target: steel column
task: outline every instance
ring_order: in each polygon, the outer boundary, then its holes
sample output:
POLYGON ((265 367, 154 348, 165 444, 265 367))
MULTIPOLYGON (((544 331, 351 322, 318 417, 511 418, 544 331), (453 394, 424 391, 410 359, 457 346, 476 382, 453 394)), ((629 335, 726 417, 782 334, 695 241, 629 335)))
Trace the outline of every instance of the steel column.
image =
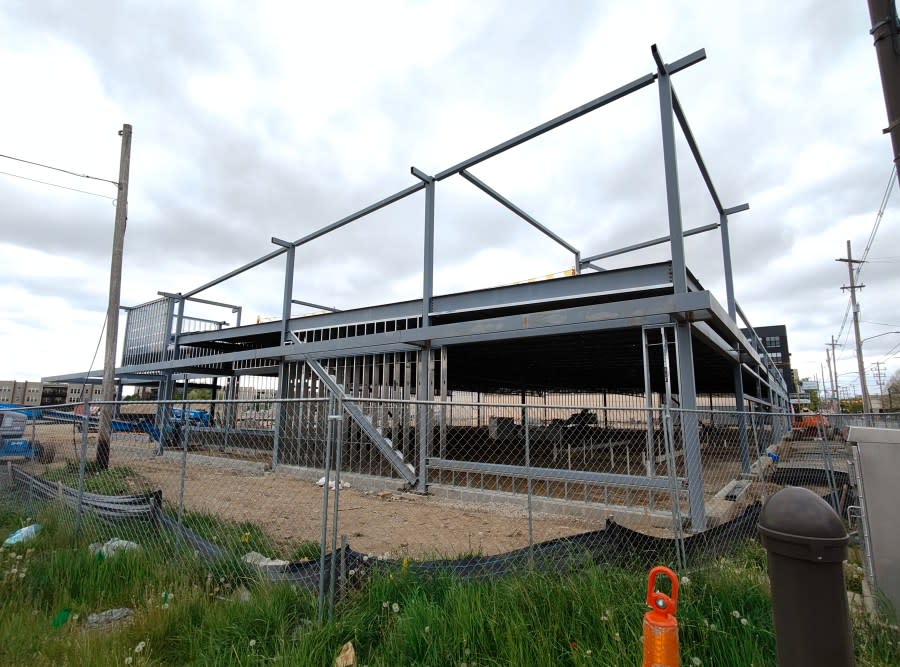
MULTIPOLYGON (((678 374, 680 406, 683 410, 681 417, 681 425, 685 454, 691 521, 693 531, 702 530, 706 527, 705 503, 698 423, 696 411, 696 391, 690 322, 677 322, 675 328, 676 352, 678 374)), ((658 68, 658 82, 667 200, 674 292, 687 293, 687 278, 675 142, 673 100, 669 72, 654 44, 652 52, 658 68)))

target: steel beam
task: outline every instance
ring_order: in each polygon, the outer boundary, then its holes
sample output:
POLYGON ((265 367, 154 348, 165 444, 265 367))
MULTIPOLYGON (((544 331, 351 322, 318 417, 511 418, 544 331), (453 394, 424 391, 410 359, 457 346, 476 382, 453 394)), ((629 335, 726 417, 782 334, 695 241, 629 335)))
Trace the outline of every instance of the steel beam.
POLYGON ((579 250, 563 239, 508 199, 466 170, 460 172, 461 176, 521 218, 565 248, 576 255, 579 255, 579 250))
MULTIPOLYGON (((653 264, 579 275, 570 277, 432 297, 431 317, 464 312, 553 302, 652 289, 671 288, 672 282, 668 261, 653 264)), ((291 319, 290 330, 326 328, 371 322, 415 318, 421 314, 421 300, 417 300, 330 313, 325 313, 291 319)), ((280 329, 280 322, 266 322, 240 330, 232 329, 214 332, 200 332, 184 334, 185 345, 247 337, 250 327, 255 334, 276 334, 280 329)))
MULTIPOLYGON (((162 291, 158 291, 157 294, 164 297, 172 299, 176 299, 184 298, 185 300, 203 304, 228 308, 234 312, 242 307, 240 306, 232 304, 192 297, 183 296, 175 293, 171 293, 162 291)), ((127 309, 130 310, 135 309, 132 307, 127 309)))
POLYGON ((341 310, 336 308, 313 303, 311 302, 294 299, 292 299, 291 303, 295 304, 305 306, 322 310, 333 313, 343 312, 341 310))
POLYGON ((560 126, 624 97, 653 83, 656 77, 654 74, 647 74, 625 85, 535 127, 436 174, 435 179, 439 181, 463 171, 560 126))
MULTIPOLYGON (((668 295, 610 303, 512 315, 375 334, 296 345, 276 346, 193 358, 170 362, 165 367, 172 368, 255 359, 291 358, 302 349, 304 355, 315 355, 322 358, 338 354, 340 350, 359 349, 366 346, 412 345, 431 340, 437 346, 439 341, 460 343, 475 339, 528 337, 613 328, 624 328, 641 325, 654 316, 660 316, 669 323, 673 314, 693 313, 692 320, 702 320, 712 316, 715 301, 708 291, 675 295, 668 295)), ((159 364, 145 364, 123 368, 118 372, 156 371, 159 364)))
MULTIPOLYGON (((423 243, 423 283, 421 320, 423 327, 428 327, 433 297, 434 244, 435 200, 435 179, 421 174, 426 178, 424 185, 426 192, 423 243)), ((415 169, 414 173, 422 173, 415 169)))
POLYGON ((658 68, 658 87, 667 202, 667 207, 672 264, 673 281, 675 292, 687 292, 686 266, 677 159, 675 142, 671 80, 667 69, 655 44, 650 48, 658 68))
MULTIPOLYGON (((594 261, 624 254, 637 250, 665 243, 671 241, 671 236, 667 235, 653 239, 640 243, 627 246, 614 250, 589 256, 581 260, 582 266, 587 265, 594 261)), ((685 237, 711 231, 719 227, 719 223, 711 223, 684 231, 682 236, 685 237)))
POLYGON ((719 197, 695 139, 682 107, 675 91, 672 89, 671 93, 674 112, 690 150, 718 213, 723 214, 724 210, 719 197))
POLYGON ((296 246, 288 242, 272 236, 271 242, 286 249, 286 258, 283 294, 282 315, 280 337, 280 343, 285 344, 289 342, 288 334, 291 312, 296 246))
POLYGON ((286 250, 283 248, 273 251, 265 255, 204 284, 199 287, 182 294, 182 298, 188 298, 193 296, 238 275, 267 262, 283 254, 286 250))
POLYGON ((335 230, 403 199, 421 190, 425 187, 425 183, 418 183, 383 199, 320 229, 300 238, 293 242, 293 246, 300 246, 327 234, 335 230))
MULTIPOLYGON (((691 523, 693 530, 704 530, 706 526, 705 500, 698 423, 696 411, 696 389, 690 323, 680 322, 675 325, 676 351, 680 406, 685 410, 681 414, 681 427, 685 453, 685 463, 688 480, 691 523)), ((664 63, 655 44, 650 48, 658 68, 658 86, 663 149, 674 290, 678 294, 688 292, 683 230, 680 200, 677 159, 675 147, 673 100, 669 68, 664 63)))
POLYGON ((749 205, 745 203, 722 211, 720 214, 721 236, 726 290, 726 296, 728 312, 732 320, 736 320, 736 305, 734 292, 732 262, 730 243, 730 238, 728 224, 728 216, 734 213, 745 211, 749 209, 749 205))
POLYGON ((673 491, 677 492, 683 490, 684 486, 683 480, 676 478, 674 486, 670 477, 656 477, 562 469, 534 467, 489 463, 474 461, 452 460, 431 457, 427 460, 428 468, 478 474, 501 475, 516 477, 530 477, 534 480, 539 480, 595 484, 648 490, 673 491))

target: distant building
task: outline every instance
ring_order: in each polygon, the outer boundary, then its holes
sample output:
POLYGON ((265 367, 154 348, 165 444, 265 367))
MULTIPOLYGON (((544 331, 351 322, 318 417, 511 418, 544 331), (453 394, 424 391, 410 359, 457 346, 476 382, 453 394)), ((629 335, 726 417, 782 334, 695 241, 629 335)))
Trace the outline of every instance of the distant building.
POLYGON ((68 403, 79 403, 83 401, 83 392, 88 394, 91 401, 101 400, 101 385, 97 384, 86 385, 59 383, 44 383, 37 381, 21 381, 9 380, 0 382, 0 404, 10 404, 26 406, 57 405, 68 403))
MULTIPOLYGON (((794 375, 791 368, 787 333, 785 325, 755 327, 756 335, 767 353, 781 373, 788 388, 789 393, 795 393, 794 375)), ((749 329, 742 329, 744 335, 751 338, 749 329)))
POLYGON ((44 406, 53 405, 60 405, 67 402, 68 390, 68 385, 64 383, 43 383, 42 388, 40 405, 44 406))
POLYGON ((91 401, 100 401, 102 394, 102 385, 98 384, 90 384, 86 385, 76 384, 69 384, 65 403, 83 403, 85 396, 91 401))
POLYGON ((18 381, 13 380, 11 381, 0 381, 0 403, 4 403, 29 406, 37 406, 41 404, 42 382, 18 381))

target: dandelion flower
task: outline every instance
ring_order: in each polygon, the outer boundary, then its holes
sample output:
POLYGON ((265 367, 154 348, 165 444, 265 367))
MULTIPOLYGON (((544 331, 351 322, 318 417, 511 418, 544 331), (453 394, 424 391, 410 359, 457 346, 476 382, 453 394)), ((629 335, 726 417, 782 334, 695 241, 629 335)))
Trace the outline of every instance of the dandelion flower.
POLYGON ((134 653, 138 653, 138 654, 142 652, 146 645, 146 641, 141 641, 135 646, 134 651, 134 653))
POLYGON ((398 613, 400 608, 399 604, 395 602, 391 605, 392 610, 394 613, 398 613))
POLYGON ((690 586, 691 582, 690 578, 687 576, 683 576, 681 579, 681 585, 684 587, 690 586))
POLYGON ((740 618, 741 616, 740 612, 736 610, 733 610, 731 613, 732 616, 736 618, 740 618))
POLYGON ((430 626, 425 626, 424 631, 426 634, 430 633, 430 626))
POLYGON ((592 655, 592 651, 593 650, 589 649, 585 651, 587 656, 591 656, 592 655))
POLYGON ((382 608, 384 609, 388 608, 389 604, 387 601, 383 601, 382 604, 382 608))
POLYGON ((352 577, 353 576, 356 574, 356 570, 352 569, 350 569, 348 573, 348 575, 352 577))
POLYGON ((131 656, 127 656, 124 661, 125 666, 126 665, 130 665, 133 663, 133 659, 131 656))
POLYGON ((251 639, 249 642, 249 647, 251 648, 255 647, 256 643, 256 641, 255 639, 251 639))
POLYGON ((741 624, 745 626, 749 623, 748 619, 745 618, 741 618, 740 621, 741 624))
POLYGON ((703 665, 702 664, 702 660, 698 657, 692 657, 691 660, 692 665, 697 666, 703 665))

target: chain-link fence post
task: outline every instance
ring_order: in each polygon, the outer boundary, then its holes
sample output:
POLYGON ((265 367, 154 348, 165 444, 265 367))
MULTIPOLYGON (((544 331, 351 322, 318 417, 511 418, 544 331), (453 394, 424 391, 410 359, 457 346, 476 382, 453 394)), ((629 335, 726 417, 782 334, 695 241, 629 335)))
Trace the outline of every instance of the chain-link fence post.
POLYGON ((667 474, 669 479, 672 520, 677 565, 682 570, 686 565, 686 557, 684 547, 684 541, 682 520, 676 464, 674 454, 674 431, 672 419, 672 412, 667 401, 663 406, 664 434, 666 453, 667 474))
POLYGON ((85 480, 88 439, 88 435, 90 423, 90 403, 89 399, 86 395, 83 402, 81 447, 79 467, 78 499, 76 509, 76 518, 75 531, 76 539, 80 533, 83 506, 83 500, 85 480))
MULTIPOLYGON (((335 459, 334 500, 332 512, 331 557, 330 565, 329 598, 328 617, 330 621, 333 617, 335 594, 336 563, 337 541, 339 526, 339 509, 340 481, 342 462, 343 436, 343 402, 338 399, 336 413, 328 417, 335 422, 337 432, 332 431, 335 450, 335 459)), ((326 487, 329 482, 326 478, 326 487)))
MULTIPOLYGON (((178 531, 176 537, 176 551, 180 551, 181 539, 183 531, 184 499, 185 494, 186 472, 188 447, 189 429, 189 419, 187 419, 186 402, 182 404, 182 421, 184 428, 182 432, 181 445, 182 452, 180 470, 178 513, 177 519, 178 531)), ((173 432, 177 424, 173 418, 173 432)))
POLYGON ((331 472, 333 420, 330 418, 333 411, 334 399, 330 398, 328 404, 328 409, 326 419, 325 462, 321 523, 319 584, 317 618, 320 623, 324 621, 325 601, 325 562, 327 543, 327 532, 329 497, 329 480, 331 472))
POLYGON ((528 534, 529 535, 528 542, 530 550, 534 547, 533 519, 533 490, 530 451, 530 441, 529 424, 527 408, 523 407, 523 420, 525 448, 525 457, 527 496, 528 534))

